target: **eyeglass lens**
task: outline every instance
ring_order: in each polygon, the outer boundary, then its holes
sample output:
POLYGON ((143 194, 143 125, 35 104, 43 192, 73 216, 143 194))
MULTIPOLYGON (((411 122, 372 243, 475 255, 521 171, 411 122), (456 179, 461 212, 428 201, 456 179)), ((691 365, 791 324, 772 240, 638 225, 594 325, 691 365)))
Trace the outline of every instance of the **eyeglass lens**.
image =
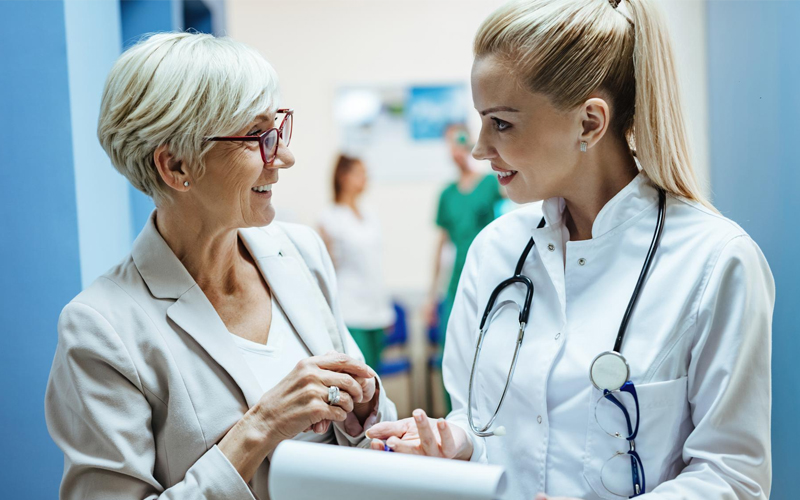
POLYGON ((601 480, 603 485, 610 493, 624 498, 628 498, 637 494, 632 477, 641 485, 641 479, 639 472, 641 465, 636 456, 620 451, 607 460, 601 471, 601 480))
POLYGON ((633 396, 627 392, 616 391, 610 394, 608 397, 604 396, 598 400, 595 413, 596 420, 600 428, 610 436, 622 439, 628 439, 632 434, 636 426, 638 416, 636 412, 636 405, 633 396), (621 405, 625 407, 627 414, 616 404, 609 398, 613 398, 621 405))

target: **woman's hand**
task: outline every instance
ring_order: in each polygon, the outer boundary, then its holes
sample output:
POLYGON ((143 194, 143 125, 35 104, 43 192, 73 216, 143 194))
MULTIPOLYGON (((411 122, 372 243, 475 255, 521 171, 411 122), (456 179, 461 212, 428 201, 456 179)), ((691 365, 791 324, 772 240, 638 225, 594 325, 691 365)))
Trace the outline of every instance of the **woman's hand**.
POLYGON ((249 481, 260 463, 281 441, 289 439, 306 430, 326 421, 344 421, 348 413, 353 411, 356 404, 364 404, 365 393, 371 398, 374 393, 375 372, 365 364, 344 354, 334 352, 301 360, 289 374, 263 396, 225 436, 218 445, 220 449, 239 472, 245 481, 249 481), (340 402, 336 405, 328 405, 328 393, 330 385, 340 388, 340 402), (372 379, 372 389, 370 395, 370 384, 366 379, 372 379))
POLYGON ((371 427, 367 433, 368 437, 372 438, 371 448, 377 450, 384 450, 384 443, 391 449, 397 452, 463 460, 470 460, 473 450, 472 443, 465 431, 458 426, 449 424, 446 420, 440 419, 434 424, 420 408, 413 412, 414 417, 392 422, 383 422, 371 427))
POLYGON ((356 404, 365 404, 365 388, 369 392, 370 384, 367 379, 372 380, 372 391, 366 395, 371 399, 374 394, 374 382, 375 372, 365 364, 342 353, 331 352, 321 356, 308 358, 300 361, 294 369, 279 383, 264 395, 251 410, 261 417, 263 425, 280 440, 289 439, 304 431, 326 421, 344 421, 347 414, 353 411, 356 404), (328 392, 331 385, 340 388, 340 402, 336 405, 328 405, 328 392))

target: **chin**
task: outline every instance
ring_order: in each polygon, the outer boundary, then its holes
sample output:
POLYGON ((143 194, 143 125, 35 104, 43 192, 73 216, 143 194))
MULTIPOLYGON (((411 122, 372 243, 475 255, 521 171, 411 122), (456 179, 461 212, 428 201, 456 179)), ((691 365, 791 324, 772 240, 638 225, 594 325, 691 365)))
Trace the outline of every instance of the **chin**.
POLYGON ((245 222, 247 222, 245 227, 263 227, 268 225, 274 221, 276 214, 275 208, 271 205, 262 211, 256 213, 245 222))

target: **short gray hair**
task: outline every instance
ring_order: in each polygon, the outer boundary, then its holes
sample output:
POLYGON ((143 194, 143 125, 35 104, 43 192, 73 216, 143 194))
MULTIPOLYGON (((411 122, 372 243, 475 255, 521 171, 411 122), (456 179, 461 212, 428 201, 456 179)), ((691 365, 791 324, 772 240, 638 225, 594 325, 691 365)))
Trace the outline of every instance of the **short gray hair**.
POLYGON ((196 178, 204 173, 204 158, 214 143, 203 141, 207 136, 232 135, 246 126, 260 114, 276 111, 278 104, 278 78, 273 68, 258 52, 246 45, 228 38, 196 33, 159 33, 146 38, 124 52, 115 63, 107 79, 102 100, 97 132, 99 140, 115 168, 137 188, 157 202, 169 194, 154 164, 154 152, 160 145, 167 145, 174 156, 183 161, 196 178))

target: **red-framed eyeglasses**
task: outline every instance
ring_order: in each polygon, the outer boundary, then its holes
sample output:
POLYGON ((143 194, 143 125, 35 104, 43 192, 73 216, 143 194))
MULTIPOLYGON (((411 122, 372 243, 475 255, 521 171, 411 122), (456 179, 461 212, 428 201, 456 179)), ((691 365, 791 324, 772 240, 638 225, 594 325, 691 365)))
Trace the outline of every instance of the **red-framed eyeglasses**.
POLYGON ((278 109, 276 113, 281 113, 285 115, 279 127, 271 128, 257 135, 241 136, 230 136, 210 137, 205 139, 208 141, 258 141, 262 158, 265 164, 269 164, 273 162, 277 155, 279 139, 283 140, 285 146, 288 146, 291 140, 293 123, 293 109, 278 109))

